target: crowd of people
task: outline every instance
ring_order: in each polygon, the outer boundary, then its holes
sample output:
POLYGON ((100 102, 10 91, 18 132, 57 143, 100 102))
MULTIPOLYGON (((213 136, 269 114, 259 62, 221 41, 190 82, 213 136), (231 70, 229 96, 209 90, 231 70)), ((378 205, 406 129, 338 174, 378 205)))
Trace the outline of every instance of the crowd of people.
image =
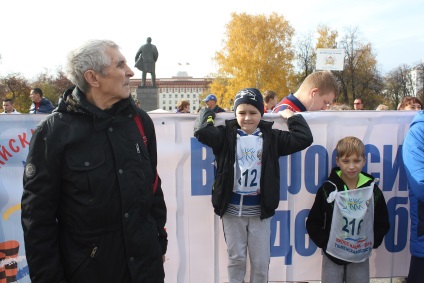
MULTIPOLYGON (((32 103, 29 110, 29 114, 51 114, 55 107, 47 98, 43 97, 43 91, 39 88, 32 88, 29 94, 30 100, 31 98, 32 103)), ((14 108, 14 103, 12 99, 5 99, 3 102, 3 107, 4 111, 0 114, 22 114, 15 109, 14 108)))
MULTIPOLYGON (((166 217, 166 206, 157 167, 156 135, 154 125, 148 114, 138 107, 130 95, 129 80, 134 74, 116 44, 108 40, 92 40, 69 52, 65 74, 75 85, 64 92, 55 111, 38 125, 31 139, 23 177, 22 220, 27 261, 32 282, 114 282, 163 283, 165 275, 163 265, 167 248, 166 217)), ((194 136, 202 143, 212 148, 216 164, 214 185, 212 189, 212 205, 215 213, 221 217, 228 254, 228 278, 231 283, 243 283, 249 254, 251 283, 267 283, 270 258, 270 221, 279 205, 280 183, 279 158, 305 149, 313 143, 313 136, 307 122, 300 113, 306 111, 335 110, 349 110, 349 105, 332 103, 338 97, 338 84, 331 72, 322 71, 310 74, 295 93, 291 93, 279 102, 277 92, 270 91, 261 92, 254 88, 241 89, 234 97, 235 118, 226 120, 224 125, 217 126, 213 123, 217 114, 226 111, 217 104, 217 97, 210 93, 203 101, 207 106, 199 111, 194 126, 194 136), (278 113, 288 126, 288 130, 273 129, 271 122, 261 119, 265 113, 278 113)), ((320 186, 306 222, 306 227, 311 239, 322 251, 322 282, 341 282, 354 283, 369 282, 369 259, 373 248, 379 247, 390 226, 385 198, 373 176, 363 170, 366 163, 365 145, 358 137, 348 136, 339 140, 336 147, 336 164, 327 180, 320 186), (353 251, 337 248, 339 241, 348 241, 350 232, 369 247, 353 251), (364 204, 348 213, 338 205, 346 203, 350 197, 364 204), (358 222, 358 230, 346 231, 345 221, 358 222)), ((411 235, 411 263, 407 283, 422 282, 424 275, 424 112, 418 112, 405 139, 403 147, 403 155, 410 191, 411 235)), ((39 88, 33 88, 30 93, 32 103, 30 113, 50 114, 54 107, 39 88)), ((398 110, 422 110, 422 104, 417 97, 407 97, 399 105, 398 110)), ((4 114, 18 114, 10 98, 3 101, 4 114)), ((177 106, 176 113, 190 113, 190 102, 182 99, 177 106)), ((364 110, 362 98, 355 98, 354 110, 364 110)))

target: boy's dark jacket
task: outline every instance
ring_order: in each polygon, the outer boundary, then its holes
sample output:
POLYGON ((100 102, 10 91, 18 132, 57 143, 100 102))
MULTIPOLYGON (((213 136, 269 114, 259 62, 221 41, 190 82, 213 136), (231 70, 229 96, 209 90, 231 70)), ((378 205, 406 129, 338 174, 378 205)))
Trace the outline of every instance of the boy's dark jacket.
MULTIPOLYGON (((327 254, 326 249, 329 238, 334 206, 334 202, 330 203, 327 202, 327 198, 335 189, 334 185, 329 182, 325 182, 317 191, 315 200, 306 222, 306 227, 310 237, 317 246, 322 249, 326 256, 331 259, 334 263, 341 265, 350 263, 327 254)), ((382 192, 377 185, 374 185, 373 193, 374 195, 374 244, 373 248, 378 248, 381 244, 385 235, 389 231, 390 226, 387 208, 384 196, 382 192)), ((334 167, 328 179, 330 181, 336 185, 338 191, 344 191, 345 182, 339 177, 337 173, 340 169, 339 167, 334 167)), ((371 179, 360 187, 360 188, 369 186, 373 181, 374 177, 364 172, 360 172, 371 179)))
MULTIPOLYGON (((263 219, 273 216, 280 200, 280 192, 279 157, 290 154, 304 149, 313 143, 313 136, 307 123, 301 115, 294 115, 287 120, 288 127, 289 131, 283 131, 276 129, 272 129, 273 122, 260 120, 259 127, 262 133, 263 141, 261 186, 261 213, 260 218, 263 219)), ((215 127, 212 123, 197 124, 199 127, 194 134, 200 142, 211 147, 216 159, 216 173, 212 191, 212 203, 216 214, 222 217, 227 209, 230 200, 234 185, 234 167, 236 151, 236 142, 237 130, 239 127, 236 119, 225 120, 225 126, 219 126, 215 127)), ((205 121, 208 115, 215 117, 208 109, 199 113, 198 121, 205 121)))

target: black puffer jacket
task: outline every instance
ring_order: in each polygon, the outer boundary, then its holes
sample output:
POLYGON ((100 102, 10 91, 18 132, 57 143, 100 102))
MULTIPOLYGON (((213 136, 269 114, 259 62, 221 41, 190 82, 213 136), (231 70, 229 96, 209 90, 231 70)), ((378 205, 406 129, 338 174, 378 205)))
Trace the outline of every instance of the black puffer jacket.
MULTIPOLYGON (((334 184, 336 185, 338 191, 344 191, 345 182, 338 176, 337 171, 341 171, 339 167, 333 168, 328 180, 333 183, 326 182, 318 189, 313 206, 310 211, 306 222, 306 226, 309 236, 317 246, 323 250, 327 257, 337 264, 344 265, 350 263, 334 257, 326 253, 326 249, 330 234, 334 206, 334 202, 328 204, 327 199, 331 192, 335 190, 334 184)), ((389 231, 390 225, 387 208, 384 196, 382 192, 375 183, 373 191, 374 199, 374 244, 373 248, 378 248, 381 244, 385 235, 389 231)), ((372 175, 362 172, 363 175, 369 178, 369 181, 359 187, 359 188, 370 186, 374 179, 372 175)))
POLYGON ((160 178, 155 193, 153 187, 157 160, 155 132, 153 122, 145 112, 136 108, 131 98, 121 100, 108 110, 102 110, 89 103, 79 89, 67 90, 61 100, 57 110, 40 122, 31 140, 24 178, 24 190, 22 200, 22 221, 27 259, 32 283, 82 282, 128 282, 141 283, 164 282, 162 255, 166 253, 167 237, 164 227, 166 220, 166 210, 160 178), (147 139, 147 148, 133 117, 138 114, 141 118, 147 139))
MULTIPOLYGON (((287 121, 289 131, 284 131, 276 129, 272 129, 273 122, 269 122, 261 120, 259 125, 263 138, 263 144, 261 176, 261 219, 269 218, 274 215, 280 201, 280 180, 279 157, 290 154, 304 149, 311 145, 313 141, 313 136, 307 123, 301 115, 297 114, 289 118, 287 121)), ((217 165, 215 178, 212 190, 212 203, 216 214, 222 217, 227 210, 234 184, 234 168, 236 148, 236 138, 238 126, 237 120, 225 120, 225 126, 220 126, 216 127, 211 124, 206 123, 199 129, 194 132, 199 141, 211 147, 215 156, 217 165)), ((208 113, 200 113, 199 115, 207 114, 208 113)), ((204 120, 199 116, 199 120, 204 120)))

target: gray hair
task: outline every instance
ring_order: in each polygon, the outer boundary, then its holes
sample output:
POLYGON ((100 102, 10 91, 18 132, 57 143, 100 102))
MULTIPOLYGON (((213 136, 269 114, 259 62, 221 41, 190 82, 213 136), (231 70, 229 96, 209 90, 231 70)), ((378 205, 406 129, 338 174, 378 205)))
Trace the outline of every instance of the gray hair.
POLYGON ((68 79, 80 89, 84 92, 88 91, 90 87, 83 74, 88 70, 92 70, 98 73, 102 76, 105 76, 107 67, 111 65, 111 58, 106 53, 107 48, 120 48, 117 44, 110 40, 90 40, 81 46, 73 50, 68 54, 65 72, 68 79))

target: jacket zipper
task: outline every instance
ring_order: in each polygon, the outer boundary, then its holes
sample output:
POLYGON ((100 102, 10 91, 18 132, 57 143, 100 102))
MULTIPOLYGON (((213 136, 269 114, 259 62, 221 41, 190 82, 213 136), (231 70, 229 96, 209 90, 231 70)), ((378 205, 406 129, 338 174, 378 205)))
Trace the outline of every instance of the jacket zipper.
POLYGON ((97 251, 98 247, 96 246, 94 246, 93 250, 92 250, 90 255, 93 259, 97 251))

